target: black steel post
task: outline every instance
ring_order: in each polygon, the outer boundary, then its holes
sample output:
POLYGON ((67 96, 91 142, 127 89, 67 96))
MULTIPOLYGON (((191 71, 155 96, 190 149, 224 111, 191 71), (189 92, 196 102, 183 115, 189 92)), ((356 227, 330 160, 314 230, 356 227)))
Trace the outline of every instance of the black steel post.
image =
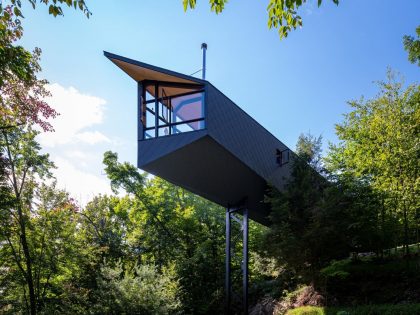
POLYGON ((249 224, 248 215, 248 209, 244 207, 243 214, 243 225, 242 223, 243 231, 243 270, 243 304, 244 314, 248 314, 248 222, 249 224))
POLYGON ((155 135, 156 139, 158 136, 159 115, 159 113, 158 98, 159 100, 158 91, 158 85, 156 82, 155 87, 155 135))
POLYGON ((144 140, 143 139, 143 105, 142 107, 143 99, 143 92, 142 85, 139 81, 138 84, 138 90, 137 109, 137 130, 138 136, 137 134, 138 141, 144 140))
POLYGON ((230 271, 231 263, 231 225, 230 214, 230 210, 229 206, 226 210, 226 245, 225 252, 226 250, 225 264, 226 268, 225 272, 225 311, 226 315, 230 315, 231 293, 231 274, 230 276, 231 270, 230 271))
POLYGON ((169 116, 169 125, 168 130, 169 128, 169 135, 173 134, 172 133, 172 117, 173 113, 172 106, 172 98, 170 98, 172 97, 168 98, 168 102, 169 116))

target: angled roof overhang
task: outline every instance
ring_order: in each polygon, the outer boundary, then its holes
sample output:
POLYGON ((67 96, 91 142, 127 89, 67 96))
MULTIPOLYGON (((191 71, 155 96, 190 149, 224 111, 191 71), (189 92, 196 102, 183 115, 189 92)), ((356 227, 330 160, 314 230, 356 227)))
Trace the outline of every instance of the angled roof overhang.
MULTIPOLYGON (((200 89, 205 83, 205 81, 197 78, 151 65, 131 59, 107 52, 103 52, 105 56, 137 82, 150 81, 155 81, 164 82, 168 85, 165 89, 168 95, 180 94, 193 89, 200 89)), ((150 89, 148 87, 148 92, 154 96, 155 92, 151 86, 150 89)))

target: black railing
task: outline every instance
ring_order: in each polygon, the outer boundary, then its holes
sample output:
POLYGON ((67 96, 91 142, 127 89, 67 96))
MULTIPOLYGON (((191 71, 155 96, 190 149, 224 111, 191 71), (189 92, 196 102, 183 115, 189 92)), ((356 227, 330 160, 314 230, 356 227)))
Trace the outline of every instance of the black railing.
POLYGON ((157 84, 152 84, 152 91, 154 91, 154 96, 149 92, 150 88, 143 87, 142 107, 143 139, 155 138, 165 136, 204 129, 205 125, 204 108, 205 97, 203 88, 201 88, 173 95, 166 95, 171 93, 170 89, 157 84), (146 96, 152 97, 147 99, 146 96))

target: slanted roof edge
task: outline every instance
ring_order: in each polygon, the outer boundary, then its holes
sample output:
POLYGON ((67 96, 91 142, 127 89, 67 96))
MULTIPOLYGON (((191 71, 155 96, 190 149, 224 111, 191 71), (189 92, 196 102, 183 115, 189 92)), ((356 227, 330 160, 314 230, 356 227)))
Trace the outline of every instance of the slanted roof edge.
POLYGON ((199 79, 195 77, 187 75, 170 70, 162 68, 145 63, 135 60, 118 55, 105 51, 103 52, 104 56, 108 58, 110 61, 117 60, 124 62, 143 68, 162 73, 168 75, 173 76, 178 78, 195 82, 198 84, 204 84, 208 81, 200 79, 199 79))
POLYGON ((243 109, 238 105, 229 97, 219 89, 210 82, 209 81, 205 81, 220 93, 227 99, 231 102, 242 112, 251 119, 263 129, 264 129, 267 134, 271 137, 275 139, 281 143, 284 147, 290 151, 295 154, 293 150, 291 149, 279 139, 270 131, 260 123, 243 109))

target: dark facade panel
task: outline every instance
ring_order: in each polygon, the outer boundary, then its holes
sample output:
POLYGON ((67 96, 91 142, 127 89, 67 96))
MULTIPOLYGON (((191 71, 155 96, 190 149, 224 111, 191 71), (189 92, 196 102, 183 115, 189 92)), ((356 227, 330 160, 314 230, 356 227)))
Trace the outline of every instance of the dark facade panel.
MULTIPOLYGON (((200 131, 189 132, 168 136, 149 139, 138 142, 138 167, 143 169, 143 167, 151 162, 156 160, 181 148, 207 135, 207 130, 198 130, 200 131)), ((157 173, 156 175, 163 177, 157 173)))
MULTIPOLYGON (((290 174, 290 169, 291 161, 287 164, 281 166, 277 163, 276 156, 276 149, 281 151, 289 149, 285 145, 276 138, 211 84, 208 84, 207 91, 208 106, 207 115, 207 127, 210 136, 214 138, 217 142, 228 150, 268 182, 272 184, 278 189, 282 189, 286 181, 290 174)), ((294 155, 290 150, 290 159, 293 159, 294 155)))
POLYGON ((203 197, 225 207, 236 205, 241 202, 245 201, 249 209, 250 218, 262 224, 267 224, 268 207, 263 201, 265 192, 267 187, 265 182, 262 178, 209 136, 205 136, 195 141, 172 152, 166 154, 147 164, 142 165, 142 169, 163 178, 168 181, 203 197))

